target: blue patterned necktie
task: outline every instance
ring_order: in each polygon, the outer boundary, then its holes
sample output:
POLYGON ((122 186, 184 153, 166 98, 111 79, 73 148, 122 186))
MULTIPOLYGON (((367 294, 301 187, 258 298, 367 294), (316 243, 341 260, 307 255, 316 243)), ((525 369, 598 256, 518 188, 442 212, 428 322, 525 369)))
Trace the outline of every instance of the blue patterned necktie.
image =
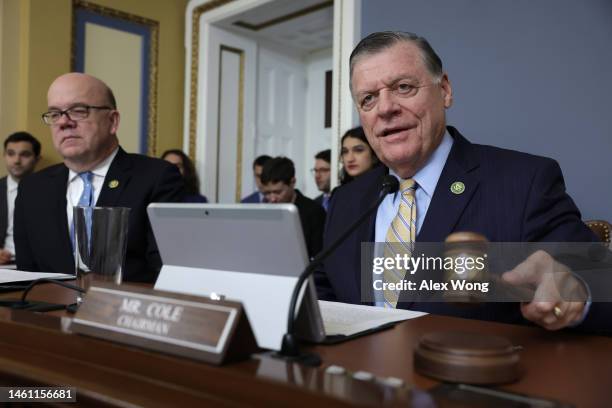
MULTIPOLYGON (((93 173, 89 171, 87 172, 79 173, 79 177, 83 180, 83 191, 79 199, 77 206, 80 207, 88 207, 85 211, 85 219, 87 231, 88 238, 88 242, 90 242, 91 236, 92 216, 92 212, 94 193, 92 181, 93 181, 93 173)), ((74 219, 73 219, 71 231, 71 240, 74 248, 75 241, 74 232, 74 219)))
POLYGON ((325 194, 323 195, 322 204, 323 208, 327 211, 329 206, 330 195, 329 194, 325 194))
POLYGON ((93 173, 89 171, 87 172, 79 173, 79 177, 82 179, 84 187, 77 206, 86 207, 92 207, 93 203, 93 183, 92 185, 93 177, 93 173))

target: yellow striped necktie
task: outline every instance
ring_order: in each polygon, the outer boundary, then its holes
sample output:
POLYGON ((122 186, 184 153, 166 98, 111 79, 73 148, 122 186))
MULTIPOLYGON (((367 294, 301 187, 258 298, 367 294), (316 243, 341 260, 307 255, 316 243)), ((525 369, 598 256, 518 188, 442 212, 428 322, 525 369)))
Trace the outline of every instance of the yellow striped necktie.
MULTIPOLYGON (((413 179, 407 179, 400 184, 400 189, 401 195, 399 209, 390 226, 387 232, 384 253, 385 258, 395 258, 396 254, 411 256, 414 248, 414 244, 416 237, 416 205, 415 196, 416 184, 413 179)), ((384 283, 400 283, 404 278, 405 274, 405 270, 385 269, 383 275, 384 283)), ((399 290, 384 290, 384 305, 388 308, 396 308, 399 296, 399 290)))

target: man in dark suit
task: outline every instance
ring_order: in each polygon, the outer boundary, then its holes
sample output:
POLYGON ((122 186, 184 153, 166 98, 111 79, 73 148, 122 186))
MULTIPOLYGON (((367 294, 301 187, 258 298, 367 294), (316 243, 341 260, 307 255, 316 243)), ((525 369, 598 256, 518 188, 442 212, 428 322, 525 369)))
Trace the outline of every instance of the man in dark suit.
POLYGON ((27 132, 22 131, 13 133, 7 137, 4 142, 4 158, 8 175, 0 179, 0 264, 7 264, 14 261, 15 250, 14 237, 14 229, 13 220, 15 204, 19 182, 34 171, 36 164, 39 162, 41 150, 41 144, 34 136, 27 132))
POLYGON ((267 155, 261 155, 256 158, 253 163, 253 173, 257 188, 257 190, 251 194, 245 197, 241 201, 241 203, 261 203, 265 202, 265 198, 262 192, 261 175, 263 168, 267 161, 271 159, 271 157, 267 155))
POLYGON ((85 191, 90 191, 96 206, 130 207, 127 249, 123 272, 124 281, 154 282, 161 267, 161 261, 146 211, 147 205, 152 202, 181 202, 183 197, 183 184, 177 167, 165 161, 125 152, 119 145, 117 134, 120 117, 113 94, 109 87, 97 78, 82 73, 70 73, 61 76, 52 83, 48 92, 48 110, 43 116, 44 122, 50 126, 54 147, 63 158, 63 164, 52 166, 20 182, 15 214, 15 241, 17 253, 17 265, 20 270, 71 273, 75 270, 70 233, 72 222, 72 207, 78 204, 85 191), (86 188, 86 179, 91 181, 91 189, 86 188))
MULTIPOLYGON (((497 148, 471 144, 454 128, 446 127, 445 110, 451 106, 453 98, 451 86, 440 59, 424 38, 409 33, 387 32, 372 34, 361 41, 350 56, 351 91, 369 142, 384 166, 335 191, 329 207, 324 242, 325 248, 378 199, 382 179, 388 172, 400 180, 400 192, 386 196, 376 211, 325 261, 324 269, 315 276, 321 298, 350 303, 367 303, 366 299, 379 306, 417 309, 430 312, 464 317, 513 322, 528 320, 552 330, 579 324, 597 314, 597 310, 588 311, 589 302, 578 300, 587 298, 585 285, 569 272, 564 275, 565 281, 579 296, 566 302, 544 277, 542 265, 549 265, 554 261, 547 253, 537 252, 513 270, 504 274, 502 279, 509 284, 532 284, 545 301, 522 303, 490 303, 475 307, 462 307, 438 303, 414 303, 407 300, 407 290, 374 291, 372 285, 363 290, 380 293, 363 293, 360 260, 361 242, 399 243, 413 248, 417 242, 442 242, 453 231, 471 231, 481 233, 491 241, 591 241, 595 238, 581 221, 579 212, 566 192, 560 168, 553 160, 497 148)), ((385 274, 383 279, 386 283, 405 278, 385 274)))
POLYGON ((320 205, 326 210, 327 210, 329 204, 330 194, 331 170, 330 164, 331 162, 331 152, 330 148, 325 150, 321 151, 315 155, 315 164, 312 170, 314 174, 318 189, 323 193, 313 200, 320 205))
POLYGON ((318 204, 303 195, 295 186, 296 181, 294 164, 291 160, 285 157, 276 157, 268 161, 264 166, 261 176, 262 188, 267 202, 272 203, 293 203, 297 207, 299 214, 308 254, 312 258, 321 250, 325 220, 325 210, 318 204))

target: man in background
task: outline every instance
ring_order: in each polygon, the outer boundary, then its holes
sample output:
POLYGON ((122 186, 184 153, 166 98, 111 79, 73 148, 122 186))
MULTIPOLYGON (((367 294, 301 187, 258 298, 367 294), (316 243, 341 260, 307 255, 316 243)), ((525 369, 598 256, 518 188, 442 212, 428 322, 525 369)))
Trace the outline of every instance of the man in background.
POLYGON ((261 203, 266 202, 264 195, 262 191, 261 176, 263 167, 266 163, 271 157, 267 155, 259 155, 254 161, 252 165, 255 182, 258 190, 245 197, 241 201, 241 203, 261 203))
POLYGON ((313 200, 320 205, 327 211, 330 195, 330 190, 331 150, 327 149, 319 152, 315 156, 315 164, 313 169, 312 169, 318 189, 323 193, 313 200))
POLYGON ((21 131, 12 134, 8 136, 4 143, 4 159, 8 175, 0 179, 0 243, 3 247, 0 250, 0 264, 7 264, 13 262, 15 255, 15 247, 13 235, 13 219, 15 204, 19 182, 34 171, 36 164, 39 162, 41 150, 41 144, 34 136, 27 132, 21 131))
POLYGON ((122 275, 126 281, 154 282, 161 268, 161 260, 146 210, 149 203, 156 202, 181 202, 183 198, 183 183, 177 167, 163 160, 125 152, 119 145, 118 132, 120 116, 112 90, 101 80, 83 73, 68 73, 57 78, 51 85, 47 93, 48 109, 41 117, 50 128, 54 146, 64 162, 31 175, 20 183, 15 208, 15 241, 17 266, 19 270, 70 273, 76 269, 70 232, 73 228, 73 206, 124 207, 130 208, 126 256, 122 275))
POLYGON ((322 249, 323 232, 325 221, 325 210, 318 204, 312 200, 304 196, 299 190, 295 188, 296 181, 294 164, 291 160, 285 157, 277 157, 268 161, 263 168, 261 175, 261 181, 266 201, 270 203, 293 203, 297 207, 299 214, 303 232, 308 254, 311 259, 322 249))

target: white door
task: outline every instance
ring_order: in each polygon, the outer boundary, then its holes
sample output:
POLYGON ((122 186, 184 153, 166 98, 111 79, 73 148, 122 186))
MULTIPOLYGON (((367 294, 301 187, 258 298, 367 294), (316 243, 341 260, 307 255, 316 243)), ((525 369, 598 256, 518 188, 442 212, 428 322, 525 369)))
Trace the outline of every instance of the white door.
POLYGON ((304 157, 304 139, 306 88, 306 73, 303 62, 300 58, 260 44, 259 48, 258 73, 257 118, 256 155, 265 154, 272 156, 286 156, 294 162, 296 169, 297 187, 303 189, 305 168, 304 157))
MULTIPOLYGON (((333 0, 333 39, 321 23, 325 20, 326 2, 321 3, 314 0, 235 0, 230 2, 207 0, 189 0, 185 21, 187 50, 186 54, 185 95, 184 150, 196 155, 198 168, 203 184, 202 190, 212 200, 230 200, 228 191, 239 190, 242 196, 255 190, 251 167, 252 160, 260 153, 283 154, 295 160, 299 188, 305 188, 306 195, 313 196, 318 194, 308 171, 313 165, 313 154, 331 145, 332 153, 332 169, 337 167, 338 141, 344 131, 355 126, 358 120, 348 87, 348 56, 361 36, 361 0, 333 0), (219 65, 221 43, 244 52, 244 79, 243 96, 242 117, 220 114, 225 111, 219 109, 219 65), (217 140, 219 117, 229 117, 242 124, 235 127, 242 130, 242 137, 230 138, 226 140, 242 141, 242 161, 234 164, 232 169, 218 168, 217 147, 221 156, 226 150, 217 140), (290 95, 297 97, 302 86, 297 78, 301 76, 321 78, 320 71, 327 71, 332 65, 334 72, 331 88, 331 129, 325 126, 319 129, 319 112, 323 103, 319 84, 307 83, 308 96, 295 101, 290 95), (267 78, 256 85, 258 76, 261 80, 265 74, 257 75, 256 57, 258 45, 254 44, 255 38, 281 44, 291 52, 268 46, 280 54, 278 67, 266 65, 267 78), (296 51, 301 53, 302 67, 294 71, 296 51), (244 33, 242 38, 221 30, 217 26, 244 33), (300 119, 303 125, 301 131, 292 131, 300 119), (281 113, 269 107, 280 104, 281 113), (233 170, 217 178, 221 170, 233 170), (332 51, 332 63, 328 62, 330 47, 332 51), (266 95, 254 95, 263 88, 266 95), (325 6, 311 11, 314 4, 325 6), (218 195, 219 188, 229 190, 218 195), (237 177, 227 183, 225 178, 237 177), (258 106, 264 100, 265 106, 258 106)), ((220 102, 227 106, 240 104, 233 90, 220 102)), ((235 69, 232 75, 229 69, 224 78, 239 76, 235 69)), ((228 164, 239 154, 237 149, 229 158, 228 164)), ((227 60, 231 60, 231 50, 226 49, 227 60)), ((332 185, 337 181, 332 173, 332 185)))
POLYGON ((232 203, 240 200, 243 195, 251 189, 250 185, 245 186, 243 181, 253 178, 249 160, 253 156, 255 121, 255 93, 257 46, 255 42, 247 38, 235 35, 223 29, 210 25, 208 32, 204 37, 207 41, 208 56, 206 75, 206 97, 205 112, 199 112, 205 118, 204 129, 204 138, 199 138, 198 160, 203 192, 211 202, 232 203))

